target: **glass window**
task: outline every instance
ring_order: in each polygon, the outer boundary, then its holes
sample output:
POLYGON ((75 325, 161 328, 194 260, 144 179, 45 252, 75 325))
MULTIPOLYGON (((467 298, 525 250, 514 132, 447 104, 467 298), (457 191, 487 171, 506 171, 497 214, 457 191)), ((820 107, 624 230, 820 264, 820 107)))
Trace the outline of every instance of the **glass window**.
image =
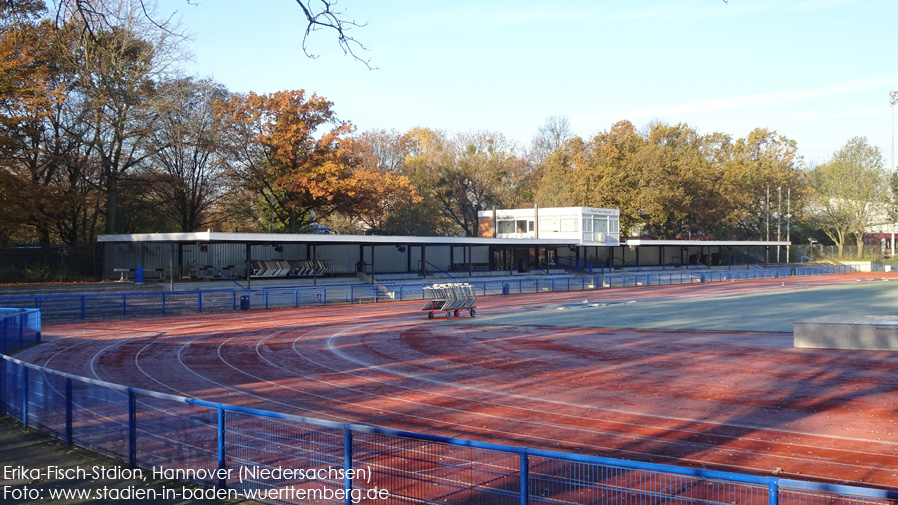
POLYGON ((594 231, 598 233, 608 233, 608 221, 604 218, 599 219, 594 219, 594 231))
POLYGON ((528 221, 528 230, 531 232, 535 231, 535 224, 533 220, 529 220, 531 221, 528 221))
POLYGON ((612 219, 609 221, 610 225, 610 233, 618 233, 619 231, 619 221, 615 219, 612 219))
POLYGON ((516 223, 516 230, 515 232, 520 234, 527 233, 528 224, 528 220, 517 220, 516 223))
POLYGON ((584 228, 583 232, 592 232, 593 230, 593 219, 587 216, 588 217, 584 217, 583 222, 584 228))
POLYGON ((554 218, 541 218, 539 222, 540 232, 558 232, 558 220, 554 218))
POLYGON ((562 218, 560 221, 560 232, 575 232, 579 231, 578 222, 578 218, 562 218))
POLYGON ((514 233, 515 222, 510 220, 499 220, 497 223, 498 230, 496 232, 506 234, 510 233, 514 233))

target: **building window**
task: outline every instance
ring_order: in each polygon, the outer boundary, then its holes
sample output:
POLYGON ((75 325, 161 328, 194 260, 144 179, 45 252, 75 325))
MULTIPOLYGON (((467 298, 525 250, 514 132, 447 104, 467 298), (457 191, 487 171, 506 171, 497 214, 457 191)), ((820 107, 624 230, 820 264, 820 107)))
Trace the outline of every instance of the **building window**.
POLYGON ((608 221, 604 218, 599 219, 594 219, 594 231, 598 233, 608 233, 608 221))
POLYGON ((560 232, 579 232, 578 220, 577 218, 562 218, 560 221, 560 232))
POLYGON ((558 224, 558 220, 555 218, 541 218, 539 221, 539 228, 541 233, 550 233, 559 231, 558 224))
POLYGON ((506 234, 510 234, 515 232, 515 222, 511 220, 499 220, 497 224, 498 229, 497 233, 506 234))

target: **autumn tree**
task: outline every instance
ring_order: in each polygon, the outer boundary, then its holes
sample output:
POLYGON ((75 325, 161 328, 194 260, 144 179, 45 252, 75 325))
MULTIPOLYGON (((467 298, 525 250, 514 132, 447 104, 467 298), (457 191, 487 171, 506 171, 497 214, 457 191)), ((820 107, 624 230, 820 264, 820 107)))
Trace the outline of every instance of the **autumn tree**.
POLYGON ((400 174, 383 170, 378 166, 367 167, 360 165, 349 136, 353 130, 352 124, 337 119, 331 102, 315 94, 309 96, 302 90, 259 95, 253 93, 232 95, 228 101, 220 102, 218 117, 226 134, 231 174, 243 187, 257 194, 261 200, 274 202, 273 210, 281 223, 293 234, 312 222, 311 211, 322 217, 338 212, 356 217, 376 216, 383 211, 382 202, 395 200, 401 195, 414 196, 409 180, 400 174))
POLYGON ((732 200, 732 208, 733 218, 736 222, 735 231, 743 238, 765 239, 768 222, 773 213, 767 196, 771 191, 776 199, 773 205, 780 207, 779 194, 788 195, 791 208, 798 212, 803 208, 807 193, 807 187, 802 168, 802 159, 799 154, 796 142, 767 129, 757 128, 744 138, 737 139, 734 143, 730 162, 726 164, 726 192, 732 200))
POLYGON ((405 162, 411 147, 411 140, 409 136, 396 131, 375 130, 363 132, 352 138, 351 147, 358 165, 355 175, 361 181, 366 181, 360 187, 358 194, 359 204, 342 211, 351 221, 359 223, 364 230, 384 231, 389 220, 397 217, 409 207, 422 201, 415 186, 406 172, 405 162))
POLYGON ((831 160, 814 168, 809 174, 810 182, 814 192, 812 205, 821 227, 837 246, 841 257, 845 242, 853 236, 856 242, 858 259, 863 255, 863 237, 868 226, 874 223, 876 219, 886 215, 889 198, 889 175, 885 169, 885 163, 878 147, 869 145, 866 137, 854 137, 834 153, 831 160))
POLYGON ((410 165, 425 175, 427 194, 438 204, 439 214, 455 229, 448 234, 471 236, 477 236, 478 212, 497 207, 513 207, 523 203, 520 182, 531 167, 518 153, 518 147, 497 132, 480 131, 459 134, 452 139, 440 134, 432 134, 427 145, 410 161, 410 165))
POLYGON ((172 225, 166 228, 188 232, 214 225, 214 208, 222 194, 225 182, 219 153, 223 144, 214 110, 215 102, 229 99, 229 94, 223 86, 211 80, 197 80, 190 78, 177 78, 161 82, 157 92, 166 98, 157 102, 158 127, 153 130, 147 140, 148 150, 152 155, 147 161, 143 176, 146 188, 145 197, 161 215, 165 216, 172 225))
POLYGON ((67 12, 68 20, 65 28, 78 35, 77 44, 69 63, 77 76, 74 83, 80 94, 72 106, 77 107, 84 141, 91 147, 87 155, 98 162, 100 170, 99 186, 105 195, 106 233, 116 233, 116 227, 120 179, 126 176, 153 154, 144 148, 157 120, 155 102, 163 98, 156 91, 157 83, 181 56, 178 44, 181 38, 167 27, 148 20, 145 16, 144 6, 139 0, 121 0, 106 3, 106 11, 95 13, 97 19, 84 21, 84 12, 77 9, 67 12))

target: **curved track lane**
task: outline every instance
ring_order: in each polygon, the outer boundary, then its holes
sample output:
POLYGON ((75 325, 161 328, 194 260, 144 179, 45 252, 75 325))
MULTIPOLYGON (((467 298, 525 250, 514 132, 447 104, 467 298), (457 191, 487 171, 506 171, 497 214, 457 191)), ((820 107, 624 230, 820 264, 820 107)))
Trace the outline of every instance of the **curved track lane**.
MULTIPOLYGON (((895 353, 792 349, 790 334, 738 333, 460 325, 443 319, 427 320, 418 303, 341 307, 47 326, 48 342, 20 353, 20 358, 56 369, 132 386, 300 415, 511 444, 656 462, 898 487, 898 427, 895 422, 898 393, 895 353)), ((590 299, 651 301, 782 290, 782 281, 749 282, 613 290, 589 293, 590 299)), ((584 292, 481 298, 478 313, 497 313, 528 306, 582 301, 584 292)), ((856 276, 807 279, 809 285, 855 282, 856 276)))

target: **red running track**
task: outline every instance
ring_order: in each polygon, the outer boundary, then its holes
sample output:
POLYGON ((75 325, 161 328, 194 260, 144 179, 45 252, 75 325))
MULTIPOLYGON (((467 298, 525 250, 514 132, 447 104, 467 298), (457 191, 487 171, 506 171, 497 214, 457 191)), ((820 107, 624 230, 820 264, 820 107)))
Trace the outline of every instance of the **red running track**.
MULTIPOLYGON (((55 325, 44 327, 45 343, 17 354, 21 359, 59 370, 136 387, 293 414, 508 444, 671 464, 898 488, 898 352, 793 349, 791 334, 628 330, 461 325, 441 318, 428 320, 420 302, 401 303, 55 325)), ((782 280, 613 290, 590 293, 590 298, 644 300, 713 296, 782 289, 782 280)), ((478 314, 507 312, 515 307, 580 301, 582 292, 483 298, 478 301, 478 314)), ((802 279, 811 285, 856 282, 858 275, 802 279)))

